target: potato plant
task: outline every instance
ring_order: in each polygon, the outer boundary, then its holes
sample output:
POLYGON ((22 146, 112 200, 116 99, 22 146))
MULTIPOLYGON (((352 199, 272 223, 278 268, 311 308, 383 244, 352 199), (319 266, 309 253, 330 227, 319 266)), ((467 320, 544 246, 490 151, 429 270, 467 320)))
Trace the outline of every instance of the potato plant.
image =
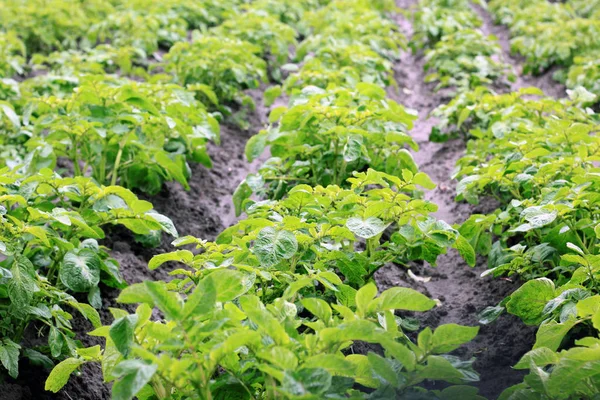
POLYGON ((486 37, 479 31, 463 29, 452 34, 444 35, 431 50, 425 52, 425 69, 432 72, 425 77, 425 82, 437 82, 435 90, 446 87, 453 87, 460 91, 469 89, 484 85, 489 85, 500 81, 507 73, 510 67, 497 59, 501 57, 501 49, 494 36, 486 37))
POLYGON ((0 345, 2 349, 0 361, 11 377, 18 375, 18 361, 20 356, 47 366, 52 364, 51 358, 58 359, 74 355, 79 345, 74 337, 71 310, 76 309, 95 326, 101 325, 96 309, 101 307, 99 283, 121 289, 127 285, 120 273, 118 264, 97 241, 104 238, 104 228, 111 225, 121 225, 135 234, 146 235, 162 231, 177 237, 177 231, 169 219, 153 210, 151 203, 138 199, 130 190, 114 186, 99 186, 87 177, 63 178, 46 168, 36 174, 21 176, 4 167, 1 171, 3 178, 0 188, 0 252, 4 258, 0 262, 0 345), (35 349, 21 347, 21 342, 27 329, 35 324, 46 339, 47 345, 35 349), (88 304, 75 299, 76 292, 87 297, 88 304))
POLYGON ((335 37, 339 42, 354 43, 363 43, 382 56, 390 60, 397 60, 401 50, 406 47, 406 39, 394 22, 384 17, 380 13, 365 5, 365 2, 359 1, 347 2, 333 1, 328 5, 318 10, 304 14, 303 23, 313 34, 302 42, 304 51, 315 51, 320 47, 324 37, 335 37))
POLYGON ((119 182, 130 188, 138 188, 148 193, 157 193, 165 181, 176 180, 186 188, 189 175, 187 160, 210 166, 211 162, 206 150, 206 143, 210 140, 219 142, 219 124, 192 95, 177 85, 159 85, 107 78, 100 76, 89 76, 84 78, 74 94, 62 100, 53 96, 33 100, 32 105, 36 119, 33 128, 35 135, 25 144, 31 150, 47 144, 52 150, 48 158, 67 157, 73 162, 74 176, 90 175, 103 184, 119 182))
POLYGON ((310 52, 301 44, 296 51, 296 59, 302 64, 297 72, 290 74, 283 84, 283 91, 290 94, 295 90, 308 86, 315 86, 325 89, 336 87, 354 88, 360 82, 372 83, 384 87, 391 86, 396 82, 391 79, 392 71, 392 66, 390 62, 375 52, 368 46, 361 43, 345 44, 320 36, 322 42, 317 51, 310 52))
POLYGON ((27 52, 24 44, 13 31, 5 33, 0 33, 0 78, 10 78, 17 74, 23 74, 24 70, 27 52))
MULTIPOLYGON (((329 397, 368 398, 366 389, 384 397, 423 396, 434 398, 440 394, 418 387, 425 379, 461 384, 477 378, 469 363, 445 354, 475 337, 478 328, 452 324, 440 326, 434 331, 427 328, 420 332, 417 343, 413 342, 397 324, 394 310, 426 311, 436 303, 409 288, 391 288, 377 296, 375 284, 366 285, 344 304, 331 305, 316 297, 299 297, 296 291, 312 283, 299 281, 282 297, 266 304, 251 292, 252 283, 243 272, 220 269, 201 279, 184 295, 163 282, 148 282, 132 286, 121 294, 119 301, 127 303, 142 303, 134 314, 114 309, 115 322, 97 329, 90 334, 106 338, 107 346, 103 352, 98 346, 80 351, 80 355, 67 359, 57 366, 46 382, 46 389, 56 391, 61 388, 71 372, 86 362, 101 362, 106 380, 113 381, 113 395, 122 398, 138 397, 207 399, 235 395, 244 399, 278 396, 291 399, 329 397), (356 341, 381 345, 384 356, 371 352, 367 354, 349 354, 356 341), (150 319, 153 308, 158 308, 166 317, 165 322, 150 319), (160 358, 153 354, 160 351, 160 358)), ((480 399, 476 389, 464 385, 444 390, 467 399, 480 399)))
POLYGON ((227 111, 229 105, 253 104, 252 99, 242 92, 247 89, 257 88, 267 77, 266 62, 259 57, 262 53, 261 47, 238 39, 209 36, 196 35, 192 43, 180 42, 173 46, 165 58, 164 68, 174 75, 176 81, 190 90, 195 91, 199 100, 215 109, 227 111))
POLYGON ((287 62, 289 56, 290 48, 296 45, 296 38, 297 34, 295 30, 277 19, 265 13, 261 13, 254 11, 250 11, 229 19, 222 24, 209 30, 209 34, 218 37, 224 37, 235 38, 253 44, 261 49, 261 56, 268 61, 272 76, 276 79, 280 79, 280 74, 279 67, 287 62))
POLYGON ((201 252, 195 256, 187 250, 156 256, 149 268, 155 268, 167 261, 177 260, 190 267, 191 271, 178 271, 186 277, 177 285, 183 287, 218 268, 234 268, 257 275, 261 283, 258 292, 263 300, 279 297, 295 280, 316 280, 322 283, 322 288, 310 287, 314 295, 319 295, 320 291, 343 284, 340 294, 345 295, 360 288, 382 267, 390 262, 408 266, 410 261, 424 260, 435 266, 438 255, 445 253, 447 248, 455 247, 471 266, 475 262, 473 249, 457 231, 444 222, 430 216, 438 207, 432 203, 410 196, 420 187, 431 189, 434 185, 426 174, 404 171, 402 179, 391 175, 369 169, 366 173, 355 172, 354 177, 349 179, 349 188, 300 185, 291 189, 286 197, 278 201, 248 202, 244 204, 248 216, 220 234, 214 244, 192 238, 181 238, 175 242, 179 246, 196 243, 201 252), (364 244, 364 251, 359 250, 364 244))
MULTIPOLYGON (((122 75, 127 75, 134 72, 134 68, 142 66, 146 61, 146 55, 144 51, 135 47, 125 46, 114 47, 111 45, 99 45, 92 49, 80 50, 69 50, 58 52, 54 52, 47 55, 37 54, 33 56, 30 62, 34 70, 47 72, 55 75, 72 76, 91 74, 97 75, 118 73, 122 75)), ((64 94, 70 94, 71 89, 64 94)))
POLYGON ((465 30, 475 29, 481 26, 482 22, 475 12, 471 9, 468 1, 462 0, 420 0, 418 9, 414 15, 414 20, 415 32, 411 41, 413 48, 419 48, 432 47, 445 36, 450 35, 465 30))
POLYGON ((592 111, 579 105, 593 101, 594 95, 581 88, 572 92, 570 101, 545 98, 538 89, 524 89, 517 93, 497 95, 488 89, 480 89, 460 95, 447 106, 436 111, 446 129, 467 131, 471 138, 465 156, 457 162, 456 176, 459 180, 456 199, 477 202, 480 196, 494 196, 501 207, 491 215, 473 215, 458 230, 478 253, 487 254, 489 268, 483 275, 517 275, 527 281, 497 306, 486 309, 480 316, 484 323, 489 323, 505 311, 517 316, 526 324, 538 326, 534 347, 515 368, 531 370, 524 382, 505 391, 501 398, 578 398, 594 392, 597 386, 593 373, 580 377, 587 385, 566 384, 562 373, 574 374, 581 368, 570 357, 587 346, 586 332, 595 332, 594 318, 598 295, 597 278, 600 224, 596 202, 599 190, 597 186, 598 118, 592 111))
POLYGON ((266 198, 278 199, 292 187, 300 183, 316 185, 343 185, 353 172, 371 168, 400 177, 404 168, 414 173, 417 169, 412 157, 405 147, 409 146, 416 150, 418 146, 407 133, 416 117, 413 113, 394 101, 386 98, 384 90, 378 86, 364 82, 357 85, 355 90, 341 89, 324 90, 314 87, 308 87, 290 98, 290 107, 280 107, 273 110, 270 116, 271 122, 279 121, 278 125, 270 127, 251 138, 246 145, 246 156, 250 162, 262 154, 266 146, 270 146, 271 158, 259 169, 258 174, 248 177, 237 190, 238 199, 243 199, 255 191, 266 198))
POLYGON ((125 11, 110 14, 107 18, 91 26, 87 34, 92 45, 109 42, 116 47, 131 46, 142 50, 149 54, 158 50, 160 46, 168 47, 177 42, 184 41, 187 36, 187 22, 173 14, 149 14, 133 11, 125 11))

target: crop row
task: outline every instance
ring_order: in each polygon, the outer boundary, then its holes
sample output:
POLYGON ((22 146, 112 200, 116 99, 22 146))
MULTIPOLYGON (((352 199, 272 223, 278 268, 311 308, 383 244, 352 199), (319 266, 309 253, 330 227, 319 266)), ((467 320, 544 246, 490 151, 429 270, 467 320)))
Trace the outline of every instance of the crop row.
MULTIPOLYGON (((458 161, 454 176, 458 181, 457 200, 476 204, 483 197, 493 197, 499 204, 498 210, 488 215, 473 215, 458 229, 479 254, 487 255, 489 268, 483 275, 515 276, 527 282, 496 306, 490 307, 480 314, 481 323, 491 323, 505 311, 520 317, 525 324, 538 326, 534 347, 514 367, 530 371, 523 382, 505 390, 500 399, 567 399, 592 398, 599 393, 598 374, 600 343, 598 339, 600 297, 598 291, 600 224, 598 209, 598 153, 600 145, 597 134, 600 120, 595 112, 584 105, 596 102, 594 94, 579 86, 570 91, 571 100, 558 100, 546 97, 539 89, 529 88, 506 94, 496 94, 490 86, 479 86, 470 91, 461 91, 446 105, 440 106, 434 113, 441 121, 431 134, 434 140, 460 134, 469 138, 465 156, 458 161)), ((571 46, 574 50, 561 60, 594 55, 591 50, 572 37, 558 40, 553 36, 570 33, 564 23, 553 11, 570 7, 557 3, 536 2, 523 10, 520 2, 493 2, 489 4, 503 22, 510 19, 512 32, 519 34, 513 40, 513 49, 527 54, 526 64, 535 69, 557 61, 547 54, 540 52, 536 46, 571 46)), ((428 40, 435 48, 448 37, 456 36, 456 31, 472 32, 472 27, 481 24, 467 2, 424 1, 416 19, 432 13, 436 15, 435 28, 427 27, 428 32, 445 32, 428 40)), ((592 20, 577 19, 575 24, 595 24, 592 20)), ((557 55, 566 53, 552 47, 557 55)), ((591 36, 577 36, 583 38, 594 40, 591 36)))
MULTIPOLYGON (((600 96, 600 7, 597 1, 583 2, 577 0, 553 3, 544 0, 528 1, 515 0, 507 1, 495 1, 490 1, 490 9, 497 22, 508 25, 511 31, 511 50, 525 57, 524 72, 541 73, 553 66, 561 67, 554 75, 555 79, 563 83, 572 90, 578 87, 583 87, 590 92, 600 96)), ((589 97, 588 103, 597 102, 597 98, 589 97)))
POLYGON ((72 373, 88 362, 100 362, 105 382, 112 382, 112 398, 257 398, 385 398, 416 395, 426 398, 478 398, 476 389, 461 384, 478 379, 470 363, 447 354, 473 338, 478 328, 452 324, 420 330, 415 319, 395 311, 426 312, 437 303, 412 289, 397 287, 379 293, 371 278, 386 263, 406 264, 414 260, 434 261, 453 246, 472 264, 476 254, 460 232, 430 216, 437 206, 422 199, 419 187, 429 189, 435 185, 415 164, 406 147, 418 148, 408 134, 416 115, 386 96, 385 87, 393 83, 392 66, 406 42, 387 14, 396 10, 390 1, 257 1, 245 6, 232 2, 137 1, 99 2, 5 2, 1 11, 2 119, 2 221, 0 277, 0 361, 11 377, 17 377, 20 356, 48 368, 58 360, 46 383, 46 390, 60 391, 72 373), (184 235, 173 242, 182 249, 153 257, 148 268, 179 262, 171 280, 126 285, 107 249, 99 244, 105 225, 124 225, 145 245, 156 244, 162 231, 177 237, 174 225, 128 189, 157 193, 165 181, 175 180, 187 186, 190 161, 211 166, 205 143, 219 140, 219 121, 235 118, 240 123, 252 102, 246 91, 270 79, 281 84, 266 91, 268 102, 285 93, 290 105, 272 108, 269 127, 249 141, 246 152, 251 161, 269 147, 272 157, 233 194, 237 211, 248 216, 220 234, 214 243, 184 235), (114 322, 103 327, 96 309, 101 306, 99 283, 123 289, 117 301, 140 304, 134 313, 111 308, 114 322), (69 307, 80 311, 96 328, 89 335, 105 338, 105 346, 82 347, 73 333, 69 307), (23 338, 35 325, 48 344, 31 348, 23 346, 23 338), (420 385, 427 379, 458 384, 431 392, 420 385), (52 171, 59 160, 71 177, 64 178, 52 171), (295 64, 286 64, 290 46, 296 46, 295 64), (371 351, 359 350, 367 342, 371 351))

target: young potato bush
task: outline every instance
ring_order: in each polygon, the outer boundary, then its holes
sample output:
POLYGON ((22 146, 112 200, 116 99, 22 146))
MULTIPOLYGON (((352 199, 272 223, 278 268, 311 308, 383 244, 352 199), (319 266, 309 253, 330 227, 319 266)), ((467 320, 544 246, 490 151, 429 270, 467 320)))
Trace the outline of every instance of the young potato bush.
POLYGON ((0 5, 0 19, 3 30, 15 32, 25 45, 28 54, 41 53, 48 53, 55 50, 73 49, 77 47, 84 38, 89 26, 107 16, 114 10, 108 3, 100 0, 87 0, 83 2, 76 0, 64 0, 49 2, 45 0, 1 0, 0 5))
POLYGON ((17 74, 23 74, 26 60, 26 49, 24 44, 13 31, 5 33, 0 31, 0 78, 10 78, 17 74))
POLYGON ((415 12, 414 19, 414 27, 415 31, 411 43, 415 47, 421 48, 432 47, 444 37, 462 31, 475 29, 481 26, 482 22, 475 12, 471 8, 468 1, 462 0, 421 0, 419 3, 419 9, 415 12))
POLYGON ((353 172, 371 168, 401 177, 405 168, 416 174, 417 168, 409 152, 405 148, 406 144, 416 150, 418 146, 407 133, 416 117, 413 113, 394 101, 387 99, 383 89, 373 84, 359 83, 354 91, 346 89, 323 90, 315 87, 308 87, 290 98, 290 108, 280 107, 273 110, 270 117, 272 123, 279 121, 277 126, 272 126, 251 138, 246 145, 246 156, 250 162, 260 156, 269 145, 272 157, 259 169, 258 174, 249 176, 240 186, 234 196, 238 205, 254 191, 268 198, 278 199, 297 183, 309 183, 313 185, 344 184, 353 172))
POLYGON ((501 55, 501 49, 495 36, 485 37, 480 31, 463 29, 452 34, 445 35, 437 42, 433 48, 425 52, 425 58, 426 62, 424 68, 433 71, 425 77, 425 82, 438 82, 435 88, 436 90, 446 87, 454 87, 459 91, 471 89, 483 85, 489 85, 505 76, 510 67, 502 62, 496 61, 501 55))
MULTIPOLYGON (((330 304, 316 297, 299 297, 295 291, 312 283, 302 282, 289 288, 285 296, 266 304, 251 293, 252 285, 241 272, 221 269, 201 279, 184 296, 164 282, 148 282, 132 286, 121 294, 119 301, 127 303, 141 303, 135 314, 113 309, 114 323, 95 330, 90 334, 106 338, 107 347, 103 352, 97 345, 58 365, 46 381, 46 389, 56 391, 62 387, 70 373, 86 362, 101 362, 106 381, 113 381, 113 396, 128 398, 210 399, 233 394, 244 399, 278 396, 289 399, 333 397, 370 398, 367 390, 385 398, 421 396, 425 398, 438 398, 440 391, 429 392, 418 385, 426 379, 460 384, 478 379, 470 363, 446 354, 474 337, 479 329, 451 324, 438 327, 435 331, 426 328, 420 332, 417 343, 411 341, 397 324, 394 310, 427 311, 436 303, 409 288, 391 288, 377 296, 376 285, 369 284, 360 289, 348 305, 330 304), (351 347, 358 341, 381 345, 384 356, 371 352, 367 354, 351 354, 351 347), (165 314, 165 321, 151 321, 152 308, 157 308, 165 314)), ((449 391, 466 399, 481 399, 474 388, 454 385, 449 391)))
POLYGON ((66 157, 73 161, 74 172, 76 176, 91 174, 98 182, 115 184, 119 182, 130 188, 138 188, 149 193, 157 193, 165 181, 176 180, 186 187, 190 171, 185 160, 199 162, 210 167, 211 162, 206 150, 208 140, 219 141, 219 127, 217 122, 193 96, 177 85, 153 84, 105 78, 101 76, 89 76, 84 78, 74 94, 63 100, 52 96, 34 100, 31 105, 37 120, 33 126, 34 136, 25 145, 32 150, 48 144, 52 150, 49 158, 66 157))
POLYGON ((192 43, 180 42, 173 46, 169 52, 164 58, 166 71, 174 74, 176 82, 197 93, 199 100, 215 109, 226 110, 226 105, 252 103, 252 101, 243 91, 247 89, 257 88, 267 78, 266 63, 258 56, 263 53, 260 47, 238 39, 196 35, 192 43))
POLYGON ((297 72, 289 75, 283 85, 283 91, 290 94, 296 89, 301 89, 307 86, 315 86, 325 89, 336 87, 355 88, 358 83, 363 82, 372 83, 384 87, 394 85, 395 81, 391 79, 392 71, 392 66, 390 62, 375 52, 368 46, 361 43, 345 44, 321 36, 323 42, 316 51, 309 56, 302 43, 297 49, 296 54, 297 60, 301 62, 301 67, 297 72))
POLYGON ((149 54, 158 50, 160 46, 169 47, 175 43, 183 41, 187 38, 186 21, 173 14, 147 14, 134 11, 125 11, 111 14, 105 19, 91 26, 88 32, 88 38, 92 44, 98 44, 110 42, 115 47, 131 46, 142 50, 149 54))
POLYGON ((235 38, 252 44, 262 49, 261 57, 269 61, 273 77, 279 80, 280 76, 279 67, 288 61, 290 47, 295 46, 297 33, 294 29, 281 22, 277 19, 265 13, 254 12, 250 11, 239 15, 226 21, 222 24, 210 30, 208 34, 220 37, 224 37, 235 38))
POLYGON ((263 300, 278 297, 295 281, 308 279, 320 281, 325 289, 345 283, 338 293, 344 296, 364 285, 378 269, 390 262, 406 265, 413 260, 425 260, 434 266, 439 255, 445 253, 448 247, 456 247, 470 265, 474 264, 474 252, 468 243, 449 225, 430 216, 438 208, 434 204, 411 196, 418 186, 432 188, 433 184, 427 175, 404 170, 403 179, 370 169, 365 173, 356 173, 348 181, 349 188, 300 185, 293 188, 283 200, 246 203, 248 217, 222 232, 214 243, 182 238, 177 241, 177 246, 195 242, 203 251, 195 256, 186 250, 156 257, 150 264, 151 269, 172 259, 180 261, 192 268, 192 272, 182 271, 177 272, 186 276, 180 283, 182 287, 217 268, 233 268, 256 274, 262 282, 260 293, 263 300), (389 236, 383 233, 389 228, 393 233, 389 236), (364 243, 365 251, 359 250, 364 243))
POLYGON ((0 252, 3 256, 0 266, 0 345, 3 349, 1 362, 12 378, 18 375, 18 361, 21 356, 40 362, 45 366, 52 365, 51 359, 74 355, 79 344, 74 337, 71 308, 80 312, 97 328, 100 324, 100 318, 94 308, 100 308, 102 303, 98 286, 100 282, 111 287, 122 288, 126 285, 120 273, 118 264, 98 242, 104 235, 103 227, 110 225, 121 225, 140 236, 162 231, 177 237, 177 232, 169 218, 155 212, 149 202, 140 200, 131 192, 121 187, 111 186, 99 186, 87 177, 63 178, 45 168, 37 174, 22 176, 5 168, 0 171, 3 177, 0 187, 0 252), (47 345, 35 349, 21 348, 20 344, 28 326, 39 323, 41 333, 46 335, 47 345), (70 293, 85 293, 90 305, 77 301, 70 293))
POLYGON ((313 34, 302 42, 302 46, 305 52, 315 51, 320 48, 320 43, 327 37, 333 37, 340 42, 365 44, 382 56, 390 60, 398 60, 401 50, 406 47, 406 39, 403 34, 399 32, 399 27, 392 21, 383 17, 377 12, 368 8, 361 2, 348 2, 333 1, 327 6, 315 11, 307 13, 302 21, 313 34))

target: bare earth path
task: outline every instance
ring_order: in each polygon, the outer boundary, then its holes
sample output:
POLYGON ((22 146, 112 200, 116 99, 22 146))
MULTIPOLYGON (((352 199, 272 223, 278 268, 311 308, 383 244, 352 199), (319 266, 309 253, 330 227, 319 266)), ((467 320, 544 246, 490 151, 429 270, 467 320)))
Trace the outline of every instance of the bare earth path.
MULTIPOLYGON (((428 137, 435 120, 426 117, 438 105, 447 103, 450 99, 432 91, 432 86, 424 84, 423 56, 405 52, 396 70, 396 78, 401 92, 392 96, 406 106, 419 111, 419 118, 411 132, 421 147, 414 157, 421 170, 429 174, 438 186, 425 197, 440 206, 436 216, 451 224, 464 222, 471 214, 491 212, 496 206, 489 201, 476 206, 454 202, 455 183, 449 178, 457 160, 463 155, 465 144, 463 140, 454 140, 441 144, 428 142, 428 137)), ((505 279, 480 278, 480 274, 486 269, 487 259, 480 258, 475 268, 469 267, 455 251, 438 258, 438 265, 435 269, 428 266, 416 266, 413 270, 417 275, 431 277, 429 282, 418 283, 411 279, 404 270, 395 266, 389 266, 375 275, 382 290, 392 286, 412 286, 441 301, 441 305, 423 318, 423 323, 433 327, 447 323, 455 323, 474 326, 478 325, 477 314, 486 307, 496 305, 507 295, 518 287, 520 283, 505 279)), ((478 338, 457 353, 463 357, 476 357, 475 368, 481 375, 481 381, 477 384, 482 395, 490 399, 496 398, 503 389, 521 381, 523 374, 511 368, 532 345, 534 340, 534 331, 524 325, 519 319, 509 315, 502 315, 493 325, 481 326, 478 338)), ((487 12, 477 6, 477 11, 484 21, 483 33, 494 34, 500 39, 506 61, 512 65, 519 77, 511 89, 516 90, 521 87, 538 86, 551 96, 564 96, 564 87, 551 80, 551 73, 538 77, 521 77, 520 59, 509 56, 508 32, 505 27, 495 26, 487 12)), ((412 30, 410 18, 399 16, 398 22, 407 37, 411 38, 412 30)), ((408 11, 417 4, 417 0, 398 0, 398 7, 408 11)))

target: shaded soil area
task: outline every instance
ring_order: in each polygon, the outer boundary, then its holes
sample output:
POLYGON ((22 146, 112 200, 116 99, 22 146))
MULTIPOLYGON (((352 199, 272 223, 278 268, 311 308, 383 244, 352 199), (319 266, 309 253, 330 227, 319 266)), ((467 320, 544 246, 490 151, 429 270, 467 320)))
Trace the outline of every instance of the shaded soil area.
MULTIPOLYGON (((181 235, 190 235, 210 240, 236 220, 231 199, 233 193, 239 182, 249 173, 255 171, 264 159, 260 159, 251 164, 243 157, 246 140, 266 124, 268 111, 262 104, 262 89, 251 93, 257 104, 256 110, 249 114, 250 129, 244 130, 229 124, 222 125, 221 146, 211 145, 209 151, 214 164, 212 170, 199 165, 193 165, 189 191, 184 190, 179 184, 170 183, 156 196, 149 198, 156 210, 171 218, 181 235)), ((411 270, 415 275, 432 278, 427 282, 417 282, 407 274, 407 270, 390 264, 374 276, 382 291, 393 286, 409 286, 440 301, 440 306, 419 316, 423 326, 435 327, 447 323, 477 326, 477 314, 486 307, 495 305, 519 286, 519 282, 503 279, 482 278, 478 277, 486 268, 486 260, 480 257, 475 268, 469 267, 456 252, 452 251, 440 257, 436 268, 426 265, 414 265, 411 270)), ((423 56, 406 51, 395 68, 395 76, 400 90, 390 89, 389 94, 393 99, 420 113, 412 132, 421 149, 413 155, 417 163, 437 184, 437 189, 426 192, 425 197, 440 206, 435 216, 451 224, 462 222, 474 213, 492 212, 497 205, 488 200, 477 206, 453 201, 455 183, 449 179, 456 162, 464 153, 465 143, 461 140, 453 140, 441 144, 428 142, 429 133, 437 120, 426 117, 436 107, 451 100, 446 93, 433 93, 433 85, 424 84, 423 56)), ((493 324, 481 327, 476 339, 455 353, 466 359, 476 356, 475 368, 481 375, 481 381, 477 385, 484 397, 494 399, 505 388, 520 381, 523 374, 510 368, 533 345, 534 331, 512 316, 503 315, 493 324)), ((35 400, 39 399, 84 400, 110 399, 110 388, 103 384, 100 368, 96 365, 85 366, 80 376, 74 377, 62 391, 55 395, 42 391, 47 372, 23 362, 17 382, 0 383, 0 400, 35 400)), ((122 229, 112 229, 103 244, 112 249, 112 256, 118 260, 126 280, 131 283, 168 278, 168 267, 150 271, 146 265, 153 255, 173 250, 170 238, 164 237, 160 248, 148 249, 135 242, 131 234, 122 229)), ((498 36, 504 52, 505 59, 513 66, 519 77, 512 90, 531 85, 541 87, 548 95, 563 97, 565 92, 563 87, 551 79, 552 70, 540 77, 520 77, 522 59, 509 55, 508 32, 505 27, 495 26, 486 10, 476 7, 484 21, 483 32, 498 36)), ((103 322, 108 323, 112 320, 107 307, 114 307, 118 291, 103 287, 104 305, 101 315, 103 322)), ((73 323, 79 336, 87 345, 97 344, 84 333, 91 330, 90 323, 77 317, 73 323)), ((412 31, 410 17, 399 15, 396 20, 409 39, 412 31)), ((398 6, 408 11, 417 4, 417 0, 398 0, 398 6)))

